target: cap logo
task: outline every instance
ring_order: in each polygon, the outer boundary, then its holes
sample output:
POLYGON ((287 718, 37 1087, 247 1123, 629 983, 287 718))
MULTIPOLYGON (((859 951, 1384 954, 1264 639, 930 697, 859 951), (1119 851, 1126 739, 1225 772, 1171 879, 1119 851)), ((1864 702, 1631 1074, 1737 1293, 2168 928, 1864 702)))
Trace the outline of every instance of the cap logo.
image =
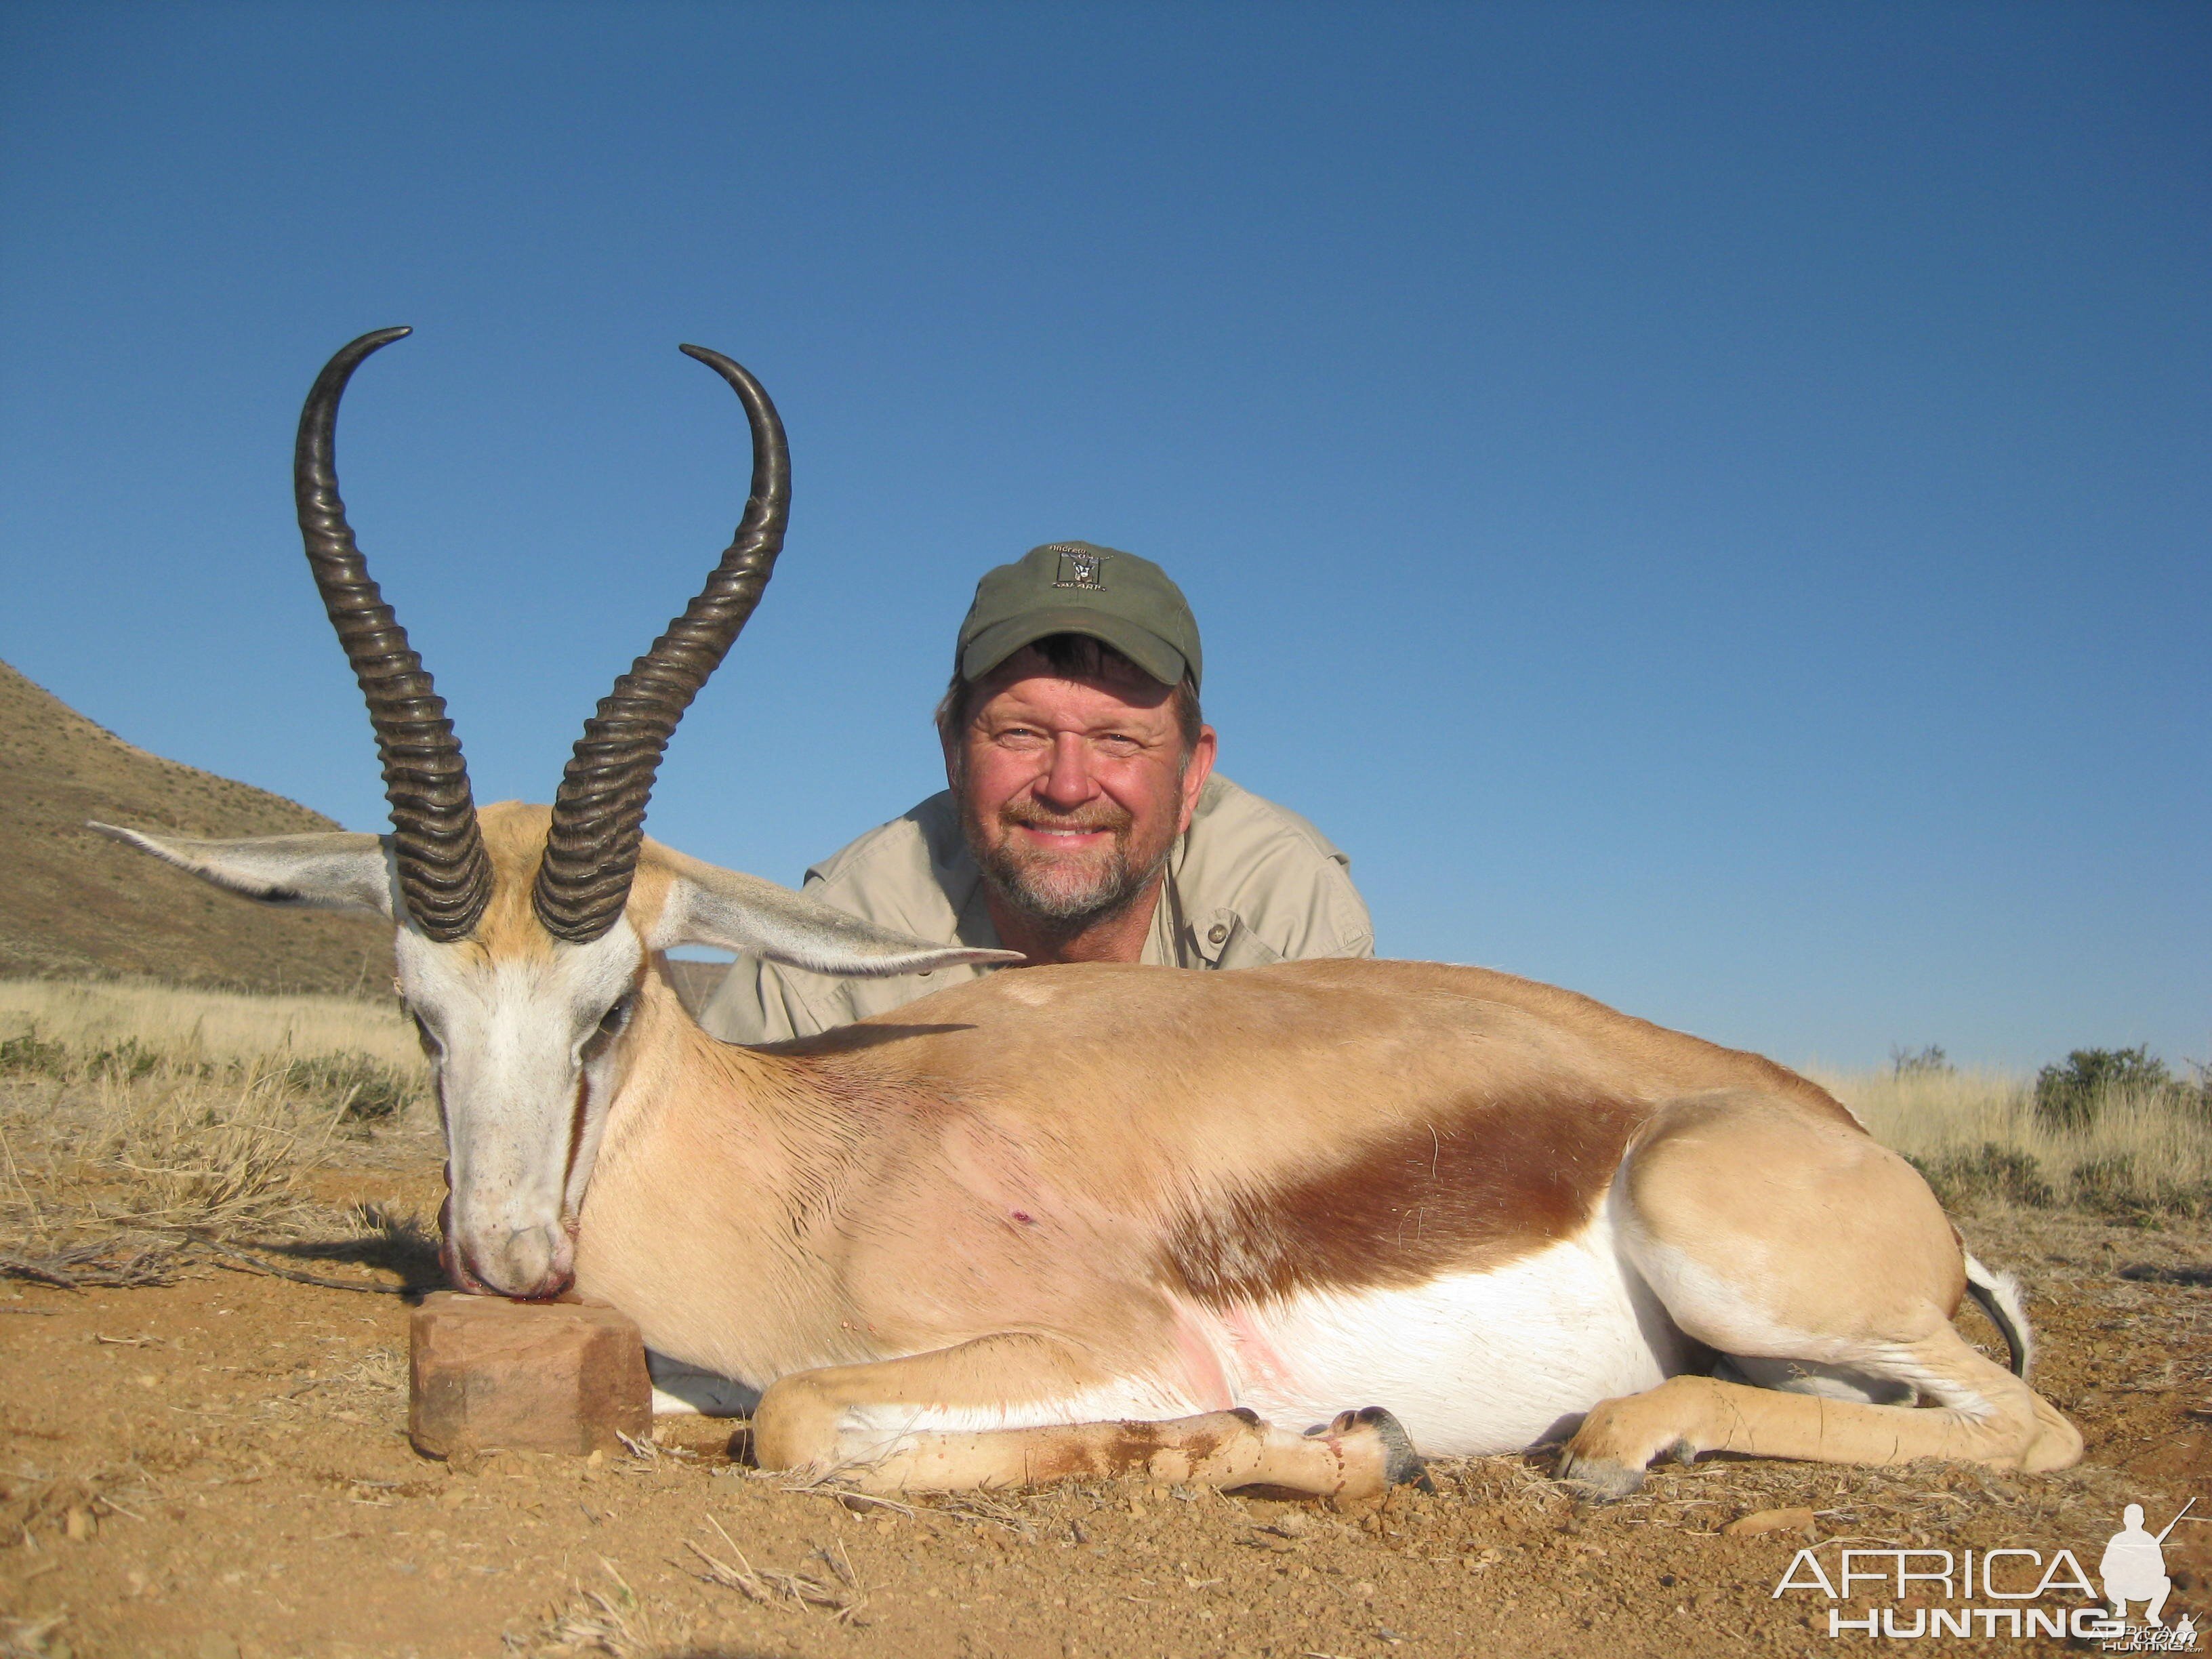
POLYGON ((1103 591, 1103 557, 1097 553, 1063 550, 1059 552, 1058 574, 1054 583, 1054 587, 1103 591))

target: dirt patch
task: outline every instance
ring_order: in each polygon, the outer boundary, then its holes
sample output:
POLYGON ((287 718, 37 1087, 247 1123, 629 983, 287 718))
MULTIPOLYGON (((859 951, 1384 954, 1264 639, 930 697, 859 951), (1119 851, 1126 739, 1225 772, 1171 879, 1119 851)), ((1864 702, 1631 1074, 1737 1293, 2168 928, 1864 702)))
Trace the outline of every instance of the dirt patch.
MULTIPOLYGON (((2125 1502, 2144 1503, 2155 1528, 2190 1496, 2212 1499, 2211 1231, 2197 1223, 2153 1231, 2044 1213, 1966 1224, 1978 1254, 2023 1272, 2044 1345, 2040 1382, 2088 1434, 2088 1463, 2045 1478, 1923 1465, 1886 1472, 1736 1462, 1665 1470, 1626 1503, 1591 1508, 1547 1480, 1545 1458, 1496 1458, 1439 1466, 1437 1489, 1358 1514, 1139 1484, 856 1506, 732 1463, 726 1425, 678 1419, 635 1455, 598 1462, 505 1455, 459 1468, 418 1458, 404 1438, 406 1297, 295 1284, 211 1255, 181 1256, 167 1286, 82 1291, 0 1285, 0 1652, 179 1659, 577 1653, 965 1659, 965 1656, 1326 1655, 1834 1653, 1821 1596, 1771 1594, 1801 1547, 1876 1547, 2072 1548, 2090 1571, 2125 1502)), ((435 1212, 435 1140, 419 1122, 360 1144, 311 1182, 315 1201, 390 1216, 435 1212)), ((421 1267, 384 1231, 265 1245, 261 1260, 390 1291, 421 1267)), ((2203 1606, 2212 1531, 2185 1522, 2166 1545, 2178 1608, 2203 1606)))

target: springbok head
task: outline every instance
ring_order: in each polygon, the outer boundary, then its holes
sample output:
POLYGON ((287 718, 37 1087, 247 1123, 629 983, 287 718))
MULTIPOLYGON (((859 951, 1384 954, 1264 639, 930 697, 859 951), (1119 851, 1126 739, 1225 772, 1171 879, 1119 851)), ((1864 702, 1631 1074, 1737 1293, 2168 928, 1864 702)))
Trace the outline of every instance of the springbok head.
POLYGON ((392 828, 390 836, 340 833, 210 842, 92 825, 229 891, 274 905, 374 913, 397 923, 398 987, 432 1062, 449 1154, 445 1266, 462 1287, 529 1298, 556 1296, 572 1282, 574 1231, 650 954, 686 944, 744 951, 822 973, 883 976, 970 962, 1018 960, 1008 952, 939 946, 876 928, 772 883, 703 864, 646 841, 641 826, 658 767, 675 726, 757 605, 783 540, 789 497, 787 442, 773 404, 749 372, 716 351, 683 346, 732 387, 747 412, 754 457, 750 497, 733 539, 701 592, 599 705, 575 746, 551 808, 474 805, 459 744, 431 679, 367 570, 337 489, 334 425, 343 388, 362 360, 410 331, 401 326, 366 334, 339 350, 317 378, 301 415, 294 467, 298 515, 313 578, 366 698, 380 753, 392 828))

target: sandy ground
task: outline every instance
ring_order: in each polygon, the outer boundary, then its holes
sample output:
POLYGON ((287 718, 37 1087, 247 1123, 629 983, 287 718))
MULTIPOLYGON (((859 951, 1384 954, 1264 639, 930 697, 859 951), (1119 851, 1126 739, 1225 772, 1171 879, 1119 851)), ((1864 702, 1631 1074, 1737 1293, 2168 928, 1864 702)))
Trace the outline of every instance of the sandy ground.
MULTIPOLYGON (((1842 1547, 2071 1548, 2091 1572, 2125 1502, 2142 1502, 2155 1529, 2191 1496, 2212 1511, 2212 1227, 2141 1229, 2033 1214, 1964 1221, 1978 1254, 2023 1273, 2044 1344, 2039 1384, 2084 1427, 2090 1451, 2081 1469, 2036 1478, 1923 1464, 1887 1473, 1731 1462, 1661 1473, 1632 1501, 1590 1508, 1552 1483, 1542 1455, 1437 1465, 1435 1496, 1404 1492, 1363 1514, 1132 1484, 860 1509, 732 1463, 726 1425, 668 1419, 645 1454, 597 1462, 503 1454, 462 1468, 419 1458, 404 1438, 406 1299, 306 1286, 204 1264, 167 1288, 75 1292, 0 1282, 0 1653, 203 1659, 572 1652, 685 1656, 1275 1656, 1832 1653, 1866 1637, 1828 1635, 1829 1602, 1815 1591, 1771 1595, 1798 1549, 1818 1540, 1831 1568, 1842 1547), (1759 1534, 1723 1531, 1747 1515, 1811 1510, 1759 1534)), ((322 1179, 325 1193, 434 1211, 434 1151, 403 1141, 322 1179)), ((2185 1521, 2166 1544, 2176 1611, 2204 1607, 2212 1529, 2185 1521)), ((389 1269, 346 1261, 343 1252, 299 1265, 370 1285, 396 1283, 389 1269)), ((1977 1651, 2043 1651, 2052 1644, 1996 1637, 1977 1651)), ((1941 1595, 1885 1602, 1903 1620, 1941 1595)))

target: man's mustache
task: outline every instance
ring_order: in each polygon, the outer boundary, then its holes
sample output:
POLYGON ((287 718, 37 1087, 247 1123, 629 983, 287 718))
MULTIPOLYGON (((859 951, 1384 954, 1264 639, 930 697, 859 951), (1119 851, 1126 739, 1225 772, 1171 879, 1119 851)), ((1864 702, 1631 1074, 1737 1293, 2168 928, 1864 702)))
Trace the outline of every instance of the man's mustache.
POLYGON ((1026 827, 1038 830, 1086 833, 1102 831, 1121 834, 1133 826, 1133 813, 1109 800, 1099 800, 1066 813, 1054 812, 1032 803, 1011 803, 1001 808, 999 816, 1003 825, 1026 827))

